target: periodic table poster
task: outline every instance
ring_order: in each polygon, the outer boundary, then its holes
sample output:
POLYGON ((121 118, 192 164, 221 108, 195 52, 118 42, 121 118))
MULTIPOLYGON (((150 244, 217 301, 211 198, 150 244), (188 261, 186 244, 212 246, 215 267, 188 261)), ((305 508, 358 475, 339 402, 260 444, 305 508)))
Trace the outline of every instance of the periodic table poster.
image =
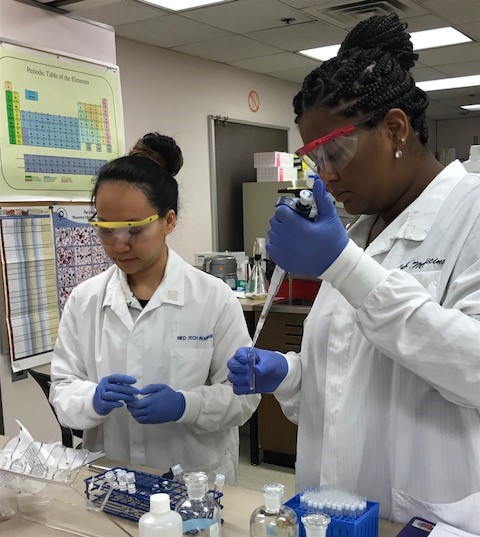
POLYGON ((121 113, 121 101, 118 68, 99 65, 52 54, 29 50, 2 42, 0 49, 0 107, 0 201, 67 200, 85 201, 89 199, 95 176, 99 168, 106 162, 124 154, 123 120, 121 113))

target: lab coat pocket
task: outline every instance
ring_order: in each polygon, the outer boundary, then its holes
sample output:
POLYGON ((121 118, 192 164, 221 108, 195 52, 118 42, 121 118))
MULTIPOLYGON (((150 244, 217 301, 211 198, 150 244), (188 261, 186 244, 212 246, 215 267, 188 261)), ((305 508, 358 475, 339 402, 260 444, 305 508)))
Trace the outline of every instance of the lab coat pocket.
POLYGON ((415 516, 420 516, 433 522, 443 522, 456 527, 462 530, 476 534, 480 534, 480 493, 475 493, 463 499, 456 502, 439 504, 425 502, 399 490, 392 489, 392 508, 393 521, 405 523, 415 516))
POLYGON ((439 293, 439 282, 441 274, 441 270, 434 270, 430 271, 424 271, 414 272, 410 273, 425 289, 432 297, 434 301, 438 302, 440 298, 438 295, 439 293))
POLYGON ((171 354, 170 371, 171 387, 176 390, 189 390, 207 384, 213 352, 213 348, 200 349, 198 348, 171 348, 171 354))

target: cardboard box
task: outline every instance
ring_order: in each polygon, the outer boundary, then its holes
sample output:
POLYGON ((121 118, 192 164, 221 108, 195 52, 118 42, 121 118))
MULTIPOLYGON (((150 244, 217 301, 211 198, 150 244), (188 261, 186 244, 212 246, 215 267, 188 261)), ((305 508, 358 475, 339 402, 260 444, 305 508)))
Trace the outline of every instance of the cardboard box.
POLYGON ((285 167, 294 167, 294 155, 290 153, 282 152, 264 152, 262 153, 254 153, 254 167, 257 168, 285 167))
POLYGON ((257 182, 273 181, 277 181, 281 182, 286 181, 291 181, 295 183, 297 179, 298 174, 298 170, 293 167, 270 167, 268 168, 257 168, 257 182))

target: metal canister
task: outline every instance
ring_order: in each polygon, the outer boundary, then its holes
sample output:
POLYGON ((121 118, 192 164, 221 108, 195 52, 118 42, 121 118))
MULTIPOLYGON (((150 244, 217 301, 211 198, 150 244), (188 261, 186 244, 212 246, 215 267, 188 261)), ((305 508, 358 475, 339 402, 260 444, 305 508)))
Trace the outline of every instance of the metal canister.
POLYGON ((236 289, 237 285, 236 279, 237 267, 237 263, 235 257, 226 255, 219 255, 211 257, 205 259, 203 265, 203 270, 225 281, 232 289, 236 289))

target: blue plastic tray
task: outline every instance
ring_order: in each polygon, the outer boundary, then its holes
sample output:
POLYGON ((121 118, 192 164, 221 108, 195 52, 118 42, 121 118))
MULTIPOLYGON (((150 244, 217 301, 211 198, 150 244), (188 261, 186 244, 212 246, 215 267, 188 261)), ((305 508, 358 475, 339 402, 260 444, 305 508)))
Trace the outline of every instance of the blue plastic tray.
MULTIPOLYGON (((113 489, 103 509, 103 512, 136 522, 145 513, 150 510, 150 495, 157 493, 166 493, 170 495, 171 508, 175 509, 176 504, 187 496, 186 485, 152 474, 130 470, 124 467, 116 467, 111 470, 122 469, 135 474, 135 481, 136 493, 130 493, 117 489, 113 489)), ((94 506, 100 508, 111 487, 104 479, 105 472, 84 480, 85 484, 85 494, 94 506)), ((218 504, 224 493, 215 492, 214 497, 218 504)))
MULTIPOLYGON (((367 510, 360 516, 354 520, 342 517, 331 516, 331 522, 328 527, 326 537, 378 537, 379 511, 379 503, 367 501, 367 510)), ((296 513, 298 518, 300 531, 298 537, 306 537, 305 530, 301 521, 301 517, 307 515, 307 511, 300 507, 300 494, 298 494, 284 504, 293 509, 296 513)))

